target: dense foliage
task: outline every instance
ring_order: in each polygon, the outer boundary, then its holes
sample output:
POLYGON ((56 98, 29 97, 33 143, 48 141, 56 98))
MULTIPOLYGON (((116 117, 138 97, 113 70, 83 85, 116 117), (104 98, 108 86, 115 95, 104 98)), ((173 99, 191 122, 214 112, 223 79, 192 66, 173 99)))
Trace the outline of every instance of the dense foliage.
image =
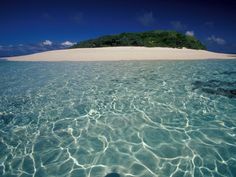
POLYGON ((120 34, 103 36, 98 38, 84 41, 78 43, 71 47, 72 48, 89 48, 100 47, 121 46, 136 46, 157 47, 165 47, 180 48, 184 47, 194 49, 206 49, 206 47, 198 40, 193 36, 188 36, 178 32, 172 31, 147 31, 149 32, 133 33, 122 33, 120 34))

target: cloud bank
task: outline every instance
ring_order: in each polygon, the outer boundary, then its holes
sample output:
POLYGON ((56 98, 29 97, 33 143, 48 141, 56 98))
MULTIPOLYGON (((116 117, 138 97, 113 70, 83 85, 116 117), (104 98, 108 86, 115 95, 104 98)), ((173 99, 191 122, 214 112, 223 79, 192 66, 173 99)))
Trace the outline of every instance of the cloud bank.
POLYGON ((217 45, 222 45, 226 44, 226 42, 223 38, 217 37, 213 35, 212 35, 206 39, 209 40, 207 41, 214 43, 219 44, 217 45))
POLYGON ((7 45, 0 45, 0 57, 13 56, 19 55, 23 55, 35 53, 40 52, 52 50, 63 49, 65 49, 75 44, 76 43, 68 41, 60 42, 53 42, 49 40, 46 40, 41 42, 32 44, 25 44, 7 45))
POLYGON ((52 46, 53 42, 49 40, 46 40, 42 42, 42 45, 47 46, 52 46))

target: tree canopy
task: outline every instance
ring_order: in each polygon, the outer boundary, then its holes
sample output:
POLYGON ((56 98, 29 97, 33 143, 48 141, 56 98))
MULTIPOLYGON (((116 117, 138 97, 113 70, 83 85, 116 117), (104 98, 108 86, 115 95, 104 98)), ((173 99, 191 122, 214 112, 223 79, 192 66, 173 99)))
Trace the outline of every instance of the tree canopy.
POLYGON ((156 47, 163 47, 182 48, 184 47, 192 49, 206 49, 206 47, 198 40, 193 36, 188 36, 184 34, 178 32, 172 31, 160 31, 157 30, 153 31, 142 32, 130 33, 124 33, 112 35, 107 35, 99 37, 95 39, 92 39, 80 42, 72 46, 71 48, 91 48, 100 47, 131 46, 135 46, 156 47))

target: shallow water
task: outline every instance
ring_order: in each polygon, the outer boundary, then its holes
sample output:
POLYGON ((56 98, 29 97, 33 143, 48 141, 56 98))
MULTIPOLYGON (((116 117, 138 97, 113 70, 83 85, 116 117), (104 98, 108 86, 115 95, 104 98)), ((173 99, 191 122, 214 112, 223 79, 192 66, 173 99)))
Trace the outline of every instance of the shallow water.
POLYGON ((0 62, 0 176, 42 177, 46 176, 91 177, 129 177, 133 176, 138 177, 201 176, 236 176, 236 60, 214 61, 167 61, 133 62, 28 62, 0 62))

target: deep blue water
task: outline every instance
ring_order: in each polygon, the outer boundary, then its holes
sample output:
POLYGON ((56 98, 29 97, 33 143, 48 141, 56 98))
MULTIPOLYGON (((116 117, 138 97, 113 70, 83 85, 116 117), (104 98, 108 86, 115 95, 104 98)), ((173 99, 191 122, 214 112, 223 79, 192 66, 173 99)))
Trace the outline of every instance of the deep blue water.
POLYGON ((219 176, 231 177, 236 176, 236 60, 208 60, 206 61, 191 61, 105 62, 0 62, 0 176, 7 177, 19 176, 24 177, 54 177, 105 177, 151 177, 158 176, 162 177, 219 176))

